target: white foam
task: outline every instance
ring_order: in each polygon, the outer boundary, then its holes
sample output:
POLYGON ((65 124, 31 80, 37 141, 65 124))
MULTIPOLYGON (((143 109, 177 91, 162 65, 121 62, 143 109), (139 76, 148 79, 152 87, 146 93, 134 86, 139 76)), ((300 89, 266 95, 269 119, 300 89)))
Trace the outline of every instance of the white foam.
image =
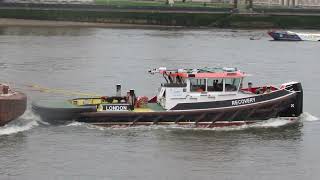
POLYGON ((301 121, 316 121, 320 120, 318 117, 314 116, 307 112, 304 112, 300 117, 301 121))
POLYGON ((299 118, 294 119, 282 118, 273 118, 268 120, 264 120, 256 123, 246 125, 236 126, 215 127, 213 128, 203 128, 195 127, 191 125, 187 126, 173 125, 158 125, 142 126, 144 125, 138 126, 126 127, 120 126, 106 127, 84 123, 77 122, 73 122, 67 125, 68 126, 83 126, 89 129, 95 129, 104 131, 107 130, 137 130, 141 131, 152 130, 160 129, 169 130, 179 129, 184 130, 199 130, 220 131, 231 131, 244 130, 250 128, 276 128, 284 126, 300 121, 316 121, 320 119, 316 117, 307 112, 302 114, 299 118))
POLYGON ((39 125, 37 121, 39 118, 33 114, 30 110, 27 110, 21 117, 0 128, 0 135, 5 135, 14 134, 20 132, 29 130, 33 128, 34 127, 39 125))
POLYGON ((30 110, 27 110, 24 114, 20 119, 22 119, 26 121, 29 121, 27 120, 32 121, 30 120, 35 121, 41 124, 46 125, 50 125, 48 122, 42 121, 39 115, 35 114, 30 110))
POLYGON ((38 120, 37 118, 37 122, 38 122, 43 125, 50 125, 50 123, 48 122, 42 121, 40 117, 39 118, 38 120))
POLYGON ((103 131, 109 129, 121 129, 119 128, 113 128, 100 126, 89 124, 88 124, 85 126, 89 129, 95 129, 103 131))
POLYGON ((203 130, 208 131, 235 131, 247 129, 250 126, 246 125, 242 125, 240 126, 231 126, 219 127, 207 128, 203 128, 191 127, 191 126, 189 127, 185 126, 185 127, 183 126, 179 127, 181 126, 173 127, 168 127, 171 129, 179 129, 190 130, 188 129, 199 131, 199 130, 201 131, 205 131, 203 130))
POLYGON ((40 117, 34 114, 32 111, 28 110, 18 119, 21 119, 25 121, 29 121, 33 120, 38 121, 40 120, 40 117))
POLYGON ((264 128, 275 128, 290 124, 290 123, 297 122, 292 120, 287 119, 277 118, 272 118, 274 119, 265 120, 267 121, 262 121, 262 122, 250 125, 248 126, 252 128, 256 127, 259 128, 259 127, 264 128))
POLYGON ((173 127, 171 126, 168 128, 173 129, 184 129, 189 130, 187 129, 198 130, 221 131, 236 131, 243 130, 251 128, 258 128, 256 129, 263 128, 276 128, 284 126, 292 123, 297 121, 294 121, 286 119, 271 119, 267 120, 255 123, 254 124, 235 126, 216 127, 212 128, 198 128, 190 126, 191 127, 179 126, 175 126, 173 127))
POLYGON ((115 126, 117 125, 110 127, 106 127, 97 125, 82 123, 86 128, 91 129, 95 129, 104 131, 107 130, 131 130, 146 131, 160 129, 168 129, 168 127, 173 127, 170 125, 171 126, 159 125, 146 125, 130 126, 132 127, 126 126, 115 126))
POLYGON ((31 121, 24 125, 19 125, 13 124, 5 125, 4 127, 0 127, 0 135, 5 135, 14 134, 20 132, 29 130, 36 126, 38 126, 38 125, 37 121, 31 121))
POLYGON ((109 127, 105 127, 83 123, 80 123, 74 122, 66 126, 84 126, 89 129, 95 129, 104 131, 107 130, 133 130, 144 131, 161 129, 166 130, 194 130, 198 131, 199 130, 204 131, 202 130, 215 131, 231 131, 244 130, 250 128, 276 128, 284 126, 298 121, 288 120, 290 119, 273 118, 275 119, 271 119, 263 121, 248 125, 234 126, 217 127, 211 128, 203 128, 195 127, 191 125, 187 126, 173 125, 158 125, 142 126, 144 125, 138 126, 127 127, 117 126, 109 127))
POLYGON ((68 126, 82 126, 86 124, 84 123, 78 122, 74 121, 76 122, 70 122, 72 123, 65 125, 68 126))
POLYGON ((79 122, 75 121, 73 122, 72 122, 66 125, 68 127, 85 127, 89 129, 96 129, 101 130, 112 129, 110 128, 99 126, 94 125, 82 122, 79 122))

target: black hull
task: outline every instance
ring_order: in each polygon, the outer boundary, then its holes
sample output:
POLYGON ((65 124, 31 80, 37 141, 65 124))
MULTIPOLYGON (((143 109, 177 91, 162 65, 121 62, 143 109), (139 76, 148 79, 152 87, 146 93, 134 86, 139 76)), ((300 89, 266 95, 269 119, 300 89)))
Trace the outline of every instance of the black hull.
POLYGON ((227 125, 238 125, 257 122, 270 119, 270 118, 285 117, 294 118, 299 116, 303 111, 303 94, 301 84, 297 83, 298 84, 292 84, 284 89, 269 94, 265 94, 258 96, 254 96, 256 101, 245 104, 232 104, 232 100, 217 102, 213 102, 193 103, 198 106, 191 109, 189 104, 184 104, 176 107, 172 110, 166 111, 142 112, 120 111, 122 112, 110 111, 96 112, 95 107, 67 108, 47 108, 33 104, 33 110, 42 117, 41 118, 52 123, 63 122, 67 122, 71 120, 105 126, 124 125, 128 126, 143 125, 163 125, 174 124, 183 125, 190 124, 197 126, 213 127, 227 125))
MULTIPOLYGON (((170 124, 174 123, 179 124, 187 124, 191 122, 195 125, 200 124, 208 124, 209 121, 213 126, 215 122, 216 123, 223 121, 224 122, 233 122, 244 121, 251 122, 267 120, 267 119, 279 117, 282 113, 286 114, 286 112, 291 105, 296 102, 296 96, 295 92, 284 97, 274 100, 266 102, 245 105, 241 106, 233 107, 216 108, 204 110, 196 110, 184 111, 178 110, 174 111, 154 112, 125 112, 121 113, 117 112, 103 112, 87 113, 83 113, 78 117, 77 121, 81 122, 97 124, 102 125, 112 125, 117 124, 122 125, 157 124, 170 124)), ((297 117, 295 116, 289 116, 292 117, 297 117)))
POLYGON ((41 118, 43 120, 52 124, 61 124, 69 122, 77 119, 81 113, 90 112, 96 112, 96 109, 97 108, 88 106, 89 107, 73 108, 52 108, 39 105, 35 103, 33 103, 32 106, 32 111, 39 115, 41 118))

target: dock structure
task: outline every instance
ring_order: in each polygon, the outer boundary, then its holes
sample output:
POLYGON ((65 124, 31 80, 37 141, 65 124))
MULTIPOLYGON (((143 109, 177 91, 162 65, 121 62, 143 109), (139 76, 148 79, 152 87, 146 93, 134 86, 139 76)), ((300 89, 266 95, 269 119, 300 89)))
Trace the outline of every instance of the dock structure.
POLYGON ((40 3, 53 4, 94 4, 95 2, 95 0, 0 0, 0 2, 9 3, 37 3, 42 4, 40 3))
POLYGON ((293 7, 300 7, 311 8, 309 7, 316 8, 320 8, 320 0, 253 0, 253 4, 255 5, 259 5, 276 6, 293 7))
MULTIPOLYGON (((218 6, 216 7, 223 6, 231 6, 234 8, 238 8, 244 5, 251 8, 255 5, 261 6, 278 7, 301 8, 320 8, 320 0, 139 0, 139 5, 143 5, 140 3, 146 2, 146 6, 152 2, 157 3, 163 2, 163 4, 169 3, 170 7, 174 7, 176 3, 194 3, 200 5, 206 6, 209 4, 214 4, 218 6)), ((93 4, 91 5, 97 4, 96 0, 0 0, 0 2, 9 3, 27 3, 48 4, 93 4)), ((106 0, 106 5, 114 3, 118 2, 115 0, 109 3, 110 2, 106 0)), ((124 2, 137 2, 137 0, 127 0, 124 2)), ((101 5, 101 2, 97 3, 101 5)), ((118 1, 121 2, 121 0, 118 1)))

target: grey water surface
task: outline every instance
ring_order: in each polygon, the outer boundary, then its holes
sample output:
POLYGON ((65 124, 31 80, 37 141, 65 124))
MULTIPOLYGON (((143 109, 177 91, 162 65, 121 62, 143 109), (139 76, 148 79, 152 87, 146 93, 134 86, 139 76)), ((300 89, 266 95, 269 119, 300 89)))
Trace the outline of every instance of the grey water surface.
POLYGON ((146 179, 194 180, 207 179, 236 179, 245 180, 252 179, 280 180, 320 179, 320 123, 319 98, 320 84, 320 42, 271 42, 265 31, 218 29, 194 30, 171 29, 165 30, 133 29, 19 27, 0 27, 0 81, 8 83, 15 88, 28 94, 28 110, 23 116, 6 126, 0 128, 0 179, 101 179, 120 180, 133 179, 137 180, 146 179), (44 99, 63 99, 77 97, 78 92, 93 94, 106 95, 115 93, 115 85, 120 82, 124 89, 134 88, 138 95, 154 96, 162 79, 148 74, 146 70, 157 67, 181 68, 214 67, 222 67, 229 66, 236 67, 253 75, 248 78, 255 84, 280 84, 289 81, 301 81, 304 89, 304 113, 299 122, 292 124, 280 119, 273 119, 257 126, 206 130, 171 127, 103 128, 77 123, 65 125, 51 125, 43 122, 31 112, 30 105, 32 101, 44 99), (41 91, 40 87, 46 87, 48 91, 41 91), (258 37, 257 40, 249 40, 253 36, 258 37))

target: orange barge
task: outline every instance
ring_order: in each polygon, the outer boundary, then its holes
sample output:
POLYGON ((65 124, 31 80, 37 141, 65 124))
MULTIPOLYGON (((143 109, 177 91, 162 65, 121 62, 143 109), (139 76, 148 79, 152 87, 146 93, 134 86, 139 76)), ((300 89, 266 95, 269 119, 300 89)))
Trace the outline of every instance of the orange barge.
POLYGON ((0 126, 4 126, 6 124, 22 115, 25 112, 27 104, 27 98, 25 94, 20 92, 14 91, 13 90, 9 88, 9 86, 4 84, 0 84, 0 126))

